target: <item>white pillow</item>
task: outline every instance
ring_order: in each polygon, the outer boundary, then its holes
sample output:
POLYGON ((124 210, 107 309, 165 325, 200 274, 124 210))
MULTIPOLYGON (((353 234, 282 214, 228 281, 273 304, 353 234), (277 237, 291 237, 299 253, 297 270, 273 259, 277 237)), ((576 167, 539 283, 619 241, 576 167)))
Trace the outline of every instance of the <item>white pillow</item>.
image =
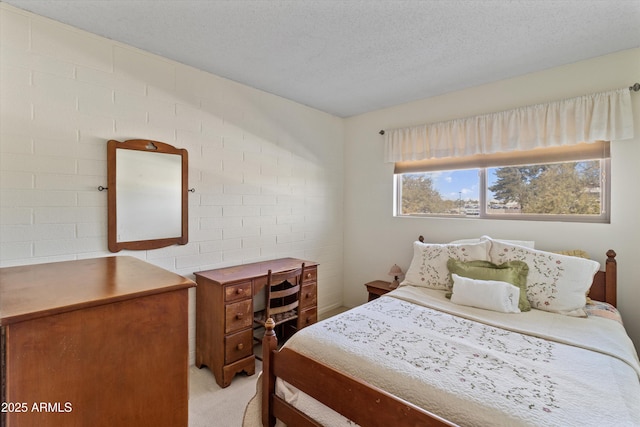
POLYGON ((427 244, 416 241, 413 245, 414 249, 413 259, 401 285, 409 285, 425 287, 435 289, 450 290, 452 285, 449 272, 447 266, 447 261, 451 258, 461 261, 483 260, 487 261, 490 243, 489 240, 470 244, 427 244))
MULTIPOLYGON (((494 239, 501 242, 508 243, 521 246, 524 246, 532 249, 535 248, 535 241, 510 240, 494 239)), ((449 243, 455 244, 472 243, 476 243, 484 240, 491 239, 489 236, 482 236, 481 238, 456 240, 449 243)))
POLYGON ((592 284, 593 278, 600 267, 599 263, 592 260, 537 250, 506 243, 496 240, 490 239, 491 245, 489 252, 491 262, 498 264, 514 260, 521 260, 528 264, 529 270, 527 277, 527 296, 532 308, 576 316, 586 316, 583 309, 586 303, 586 293, 592 284))
POLYGON ((518 287, 506 282, 487 280, 479 280, 463 277, 456 274, 452 274, 453 282, 453 292, 451 296, 451 301, 456 304, 469 306, 507 313, 519 313, 521 312, 518 306, 520 291, 518 287))

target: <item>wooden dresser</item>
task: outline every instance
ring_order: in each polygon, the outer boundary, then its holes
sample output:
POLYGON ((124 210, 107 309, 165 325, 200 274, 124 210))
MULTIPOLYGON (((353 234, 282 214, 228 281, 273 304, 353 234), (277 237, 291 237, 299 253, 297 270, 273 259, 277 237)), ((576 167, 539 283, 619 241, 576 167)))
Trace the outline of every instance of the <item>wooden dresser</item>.
POLYGON ((163 426, 188 426, 188 289, 196 284, 192 281, 133 257, 119 256, 5 268, 0 269, 0 304, 2 396, 1 426, 5 427, 163 426))
POLYGON ((253 351, 253 298, 266 284, 268 271, 283 271, 299 267, 305 262, 305 270, 300 308, 301 314, 298 319, 298 330, 317 321, 317 263, 293 258, 283 258, 273 260, 205 271, 195 272, 197 285, 196 292, 196 366, 200 368, 205 365, 212 371, 219 386, 227 388, 236 374, 243 371, 249 375, 255 374, 255 359, 253 351))

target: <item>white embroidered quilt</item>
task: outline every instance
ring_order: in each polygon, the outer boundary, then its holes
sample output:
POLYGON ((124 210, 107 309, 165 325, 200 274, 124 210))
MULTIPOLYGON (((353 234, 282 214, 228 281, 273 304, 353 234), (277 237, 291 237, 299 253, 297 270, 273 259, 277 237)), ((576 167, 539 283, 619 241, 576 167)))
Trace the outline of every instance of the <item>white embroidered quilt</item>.
MULTIPOLYGON (((298 332, 287 342, 286 346, 364 380, 455 423, 466 426, 640 426, 640 366, 636 352, 623 327, 615 321, 599 318, 576 318, 534 310, 526 313, 508 314, 455 305, 446 299, 443 292, 406 286, 387 295, 298 332)), ((281 382, 277 391, 294 405, 327 426, 354 425, 302 393, 281 382)))

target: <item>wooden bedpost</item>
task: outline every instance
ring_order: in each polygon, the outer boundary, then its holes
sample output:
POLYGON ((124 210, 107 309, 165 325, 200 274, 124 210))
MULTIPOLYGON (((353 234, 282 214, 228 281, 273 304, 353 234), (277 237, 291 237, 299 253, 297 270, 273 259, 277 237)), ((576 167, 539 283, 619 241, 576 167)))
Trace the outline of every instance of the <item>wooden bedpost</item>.
POLYGON ((607 258, 605 265, 605 280, 606 278, 605 297, 606 301, 611 304, 615 307, 617 307, 617 269, 616 252, 611 249, 606 252, 607 258))
POLYGON ((275 390, 275 376, 273 371, 272 358, 273 353, 277 350, 277 338, 274 330, 275 324, 274 319, 268 318, 265 324, 265 333, 262 342, 262 362, 263 366, 262 375, 262 423, 264 427, 274 427, 276 420, 272 413, 273 404, 272 397, 275 390))

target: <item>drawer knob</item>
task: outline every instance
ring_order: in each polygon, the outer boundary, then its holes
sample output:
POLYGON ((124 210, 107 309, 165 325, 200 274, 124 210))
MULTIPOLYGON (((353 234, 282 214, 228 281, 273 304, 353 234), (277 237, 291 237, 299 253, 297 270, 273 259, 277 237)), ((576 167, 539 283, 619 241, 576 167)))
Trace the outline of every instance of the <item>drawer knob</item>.
POLYGON ((307 273, 306 278, 311 278, 312 277, 311 273, 307 273))
POLYGON ((235 292, 235 293, 239 295, 240 294, 242 293, 242 288, 237 288, 235 292))
POLYGON ((311 298, 312 296, 312 294, 311 293, 307 293, 306 296, 306 298, 311 298))
POLYGON ((243 318, 244 314, 242 313, 237 313, 236 315, 236 319, 241 320, 243 318))
POLYGON ((244 346, 241 342, 240 344, 237 345, 237 350, 243 350, 244 346))

